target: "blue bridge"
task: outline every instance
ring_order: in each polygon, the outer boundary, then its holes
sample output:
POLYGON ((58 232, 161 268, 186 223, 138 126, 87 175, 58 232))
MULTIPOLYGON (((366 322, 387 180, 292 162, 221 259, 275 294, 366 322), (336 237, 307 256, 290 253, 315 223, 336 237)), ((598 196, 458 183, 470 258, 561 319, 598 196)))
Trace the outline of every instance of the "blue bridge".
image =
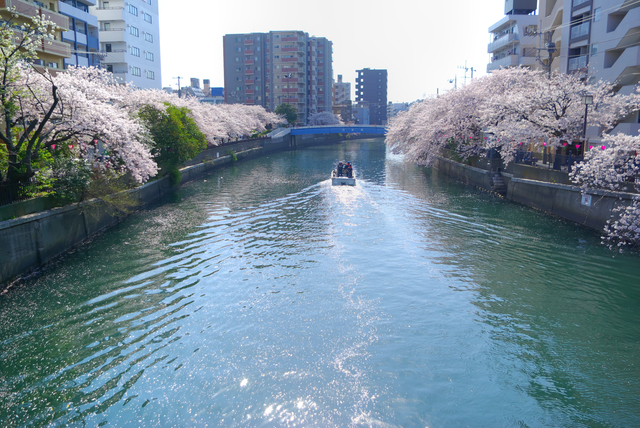
POLYGON ((315 126, 297 127, 291 129, 291 135, 327 134, 346 134, 350 133, 379 134, 383 135, 386 134, 386 129, 384 126, 370 125, 325 125, 321 126, 315 126))
POLYGON ((334 134, 377 134, 382 135, 386 134, 386 129, 384 126, 372 125, 324 125, 320 126, 310 126, 291 128, 279 128, 267 135, 272 138, 277 138, 289 135, 293 136, 300 135, 311 135, 334 134))

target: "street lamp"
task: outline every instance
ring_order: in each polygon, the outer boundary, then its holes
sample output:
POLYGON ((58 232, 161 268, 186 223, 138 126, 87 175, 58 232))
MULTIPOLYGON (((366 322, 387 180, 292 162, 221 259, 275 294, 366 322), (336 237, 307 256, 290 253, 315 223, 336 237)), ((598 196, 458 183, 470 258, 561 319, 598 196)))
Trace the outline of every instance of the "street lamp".
POLYGON ((586 136, 587 122, 587 118, 589 105, 593 105, 593 96, 589 94, 584 94, 582 97, 582 102, 585 106, 584 120, 583 129, 583 157, 585 153, 586 155, 587 145, 586 136))

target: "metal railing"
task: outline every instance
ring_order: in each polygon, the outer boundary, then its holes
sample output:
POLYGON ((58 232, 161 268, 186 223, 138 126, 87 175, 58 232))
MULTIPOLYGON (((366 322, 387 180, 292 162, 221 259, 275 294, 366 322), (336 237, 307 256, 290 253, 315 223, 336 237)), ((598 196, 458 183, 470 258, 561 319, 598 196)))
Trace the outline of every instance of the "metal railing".
POLYGON ((31 196, 27 196, 26 188, 30 186, 30 182, 24 183, 16 183, 0 182, 0 206, 8 205, 12 203, 21 201, 32 198, 31 196))
POLYGON ((517 151, 515 157, 515 163, 541 167, 546 167, 549 169, 560 170, 564 170, 568 172, 572 172, 572 169, 575 164, 583 161, 583 156, 575 155, 571 153, 567 155, 552 154, 544 153, 535 153, 528 151, 517 151))

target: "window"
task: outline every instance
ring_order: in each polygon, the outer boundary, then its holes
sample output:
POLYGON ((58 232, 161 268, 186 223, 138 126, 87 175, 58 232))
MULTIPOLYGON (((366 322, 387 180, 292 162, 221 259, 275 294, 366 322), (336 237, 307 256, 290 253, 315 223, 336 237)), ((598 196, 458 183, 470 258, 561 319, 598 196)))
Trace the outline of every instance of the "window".
POLYGON ((131 71, 133 76, 141 76, 141 69, 138 67, 131 67, 131 71))
POLYGON ((105 51, 108 52, 112 52, 112 44, 105 44, 105 51))
POLYGON ((103 9, 109 9, 109 2, 105 2, 107 1, 103 2, 103 9))
POLYGON ((128 10, 130 14, 137 16, 138 16, 138 8, 133 5, 129 4, 128 6, 128 10))
POLYGON ((131 26, 129 28, 129 33, 133 35, 134 36, 139 37, 139 31, 137 27, 131 26))
POLYGON ((140 49, 134 46, 130 46, 130 54, 133 56, 140 57, 140 49))
POLYGON ((110 31, 110 22, 105 22, 103 25, 104 31, 110 31))
POLYGON ((601 8, 596 8, 594 11, 594 22, 600 21, 601 17, 601 8))
POLYGON ((54 62, 49 62, 47 66, 50 68, 54 68, 57 69, 58 67, 58 63, 54 62))
POLYGON ((593 56, 597 54, 598 52, 598 44, 593 44, 591 47, 591 55, 593 56))
POLYGON ((152 52, 145 52, 145 58, 150 61, 154 61, 154 53, 152 52))
POLYGON ((144 39, 148 42, 154 43, 153 42, 153 35, 149 33, 144 33, 144 39))
POLYGON ((113 65, 110 64, 106 66, 108 72, 114 73, 113 72, 113 65))
POLYGON ((148 70, 146 70, 146 77, 153 80, 155 79, 155 75, 154 71, 148 70))
POLYGON ((145 21, 149 23, 152 23, 152 16, 149 14, 145 12, 143 15, 145 21))

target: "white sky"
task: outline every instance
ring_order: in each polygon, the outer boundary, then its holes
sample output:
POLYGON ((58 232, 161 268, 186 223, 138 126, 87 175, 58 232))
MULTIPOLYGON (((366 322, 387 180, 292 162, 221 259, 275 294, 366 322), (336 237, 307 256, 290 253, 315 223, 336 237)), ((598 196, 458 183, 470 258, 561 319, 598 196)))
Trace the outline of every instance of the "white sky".
POLYGON ((182 85, 188 85, 188 78, 210 79, 213 87, 224 87, 223 60, 223 38, 224 34, 294 30, 306 31, 309 35, 325 37, 333 42, 333 78, 342 73, 343 81, 351 82, 353 98, 357 68, 388 69, 388 100, 395 102, 410 102, 436 93, 438 87, 441 93, 454 87, 448 80, 458 76, 458 86, 464 82, 464 64, 477 70, 473 77, 485 75, 489 56, 487 49, 489 38, 488 27, 504 17, 504 0, 326 0, 320 1, 290 0, 159 0, 163 86, 177 87, 177 75, 186 79, 182 85))

